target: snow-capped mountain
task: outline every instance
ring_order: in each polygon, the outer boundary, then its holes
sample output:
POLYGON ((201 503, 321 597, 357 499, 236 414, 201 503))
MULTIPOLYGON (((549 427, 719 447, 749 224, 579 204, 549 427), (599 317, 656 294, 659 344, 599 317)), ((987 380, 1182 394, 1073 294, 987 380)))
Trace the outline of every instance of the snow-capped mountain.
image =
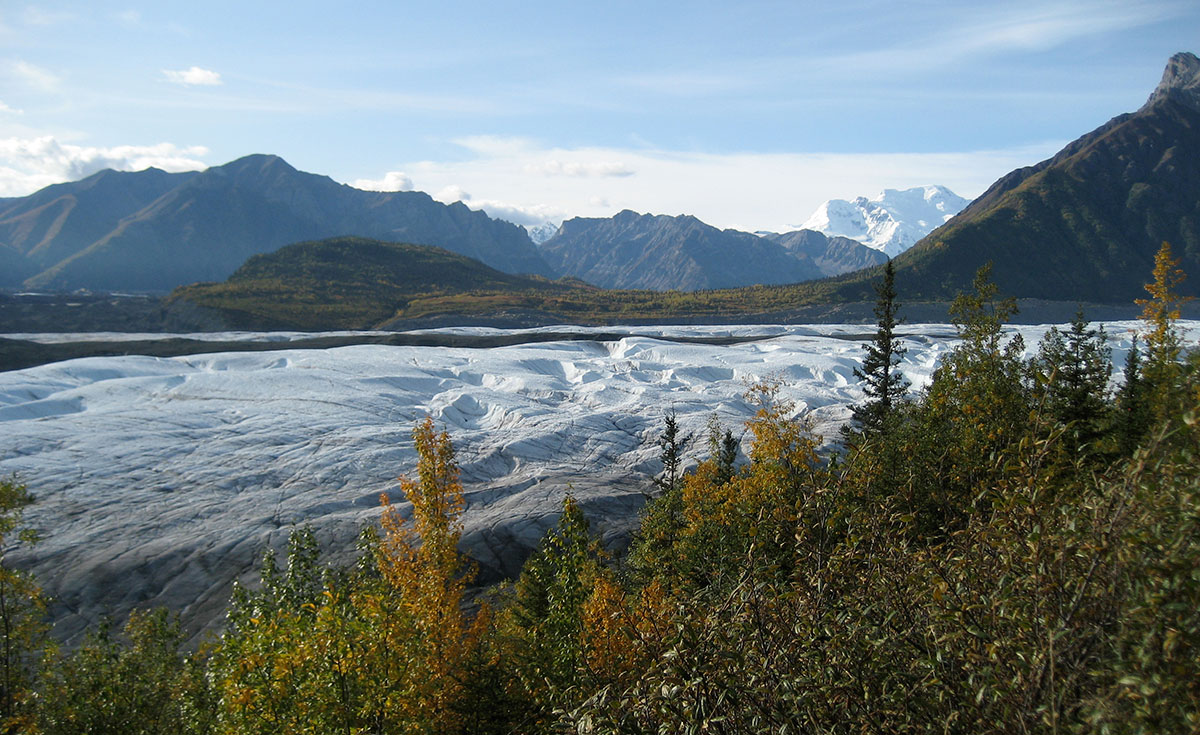
POLYGON ((554 236, 560 229, 561 223, 549 221, 546 221, 536 225, 526 225, 524 226, 530 238, 535 245, 540 245, 554 236))
POLYGON ((833 199, 825 202, 799 227, 821 232, 829 236, 841 236, 856 240, 889 256, 894 256, 906 250, 927 234, 943 224, 965 207, 970 202, 942 186, 934 185, 901 190, 885 189, 873 199, 858 197, 852 201, 833 199))

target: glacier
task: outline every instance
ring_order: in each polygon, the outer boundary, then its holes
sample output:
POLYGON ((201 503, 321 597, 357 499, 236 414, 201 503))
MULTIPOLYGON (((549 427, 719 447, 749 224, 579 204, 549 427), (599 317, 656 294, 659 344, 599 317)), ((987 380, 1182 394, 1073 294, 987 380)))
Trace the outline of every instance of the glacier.
MULTIPOLYGON (((818 433, 831 438, 863 395, 853 375, 874 325, 625 327, 621 339, 544 342, 483 349, 362 345, 320 350, 287 349, 288 334, 209 335, 278 341, 280 348, 267 352, 231 352, 172 358, 136 356, 85 358, 0 374, 0 475, 16 474, 38 498, 25 517, 45 538, 33 548, 9 550, 8 559, 33 571, 51 597, 56 636, 70 642, 106 612, 119 618, 135 607, 165 605, 179 612, 193 635, 218 627, 233 579, 251 579, 264 546, 280 547, 293 527, 308 523, 335 560, 348 561, 360 526, 378 517, 380 494, 391 496, 405 513, 397 479, 415 467, 411 429, 426 414, 451 434, 466 491, 463 547, 477 562, 484 582, 511 575, 557 517, 564 493, 573 493, 607 544, 626 542, 661 467, 656 444, 665 411, 674 411, 683 433, 693 435, 686 456, 695 463, 705 452, 705 426, 712 415, 739 434, 754 410, 743 394, 757 380, 778 379, 798 412, 810 416, 818 433), (671 342, 667 337, 750 339, 735 345, 671 342)), ((907 353, 902 368, 918 389, 927 383, 940 358, 956 343, 952 325, 919 324, 899 328, 907 353)), ((1107 323, 1115 365, 1122 366, 1136 322, 1107 323)), ((1033 350, 1047 326, 1010 327, 1033 350)), ((1200 334, 1200 322, 1184 322, 1184 335, 1192 344, 1200 334)), ((552 331, 600 335, 600 330, 553 326, 552 331)), ((9 335, 32 339, 64 339, 61 335, 9 335)), ((503 330, 439 330, 480 335, 503 330)))

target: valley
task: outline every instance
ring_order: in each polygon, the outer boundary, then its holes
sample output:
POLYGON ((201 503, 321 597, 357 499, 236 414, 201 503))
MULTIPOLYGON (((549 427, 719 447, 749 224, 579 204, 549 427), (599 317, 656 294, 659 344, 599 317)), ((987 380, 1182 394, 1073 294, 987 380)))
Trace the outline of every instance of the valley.
MULTIPOLYGON (((863 394, 852 372, 860 362, 870 325, 629 327, 620 334, 585 328, 514 331, 472 327, 411 334, 441 341, 442 346, 367 344, 319 349, 288 349, 297 334, 210 334, 212 349, 234 342, 271 346, 270 351, 220 352, 165 358, 132 355, 78 359, 0 374, 0 421, 9 449, 0 459, 0 474, 17 473, 38 498, 26 515, 34 527, 46 530, 44 542, 12 558, 35 573, 52 598, 56 635, 71 641, 106 612, 121 616, 136 607, 162 605, 181 612, 192 636, 219 625, 232 581, 251 575, 263 546, 280 544, 297 525, 311 524, 324 545, 347 559, 360 525, 377 517, 380 492, 397 496, 396 477, 411 472, 415 460, 410 431, 427 414, 453 438, 467 492, 463 549, 479 563, 486 582, 512 575, 557 516, 563 493, 573 492, 608 546, 623 547, 661 468, 656 444, 665 411, 674 411, 685 434, 688 463, 704 455, 705 426, 713 414, 738 436, 754 409, 742 396, 753 382, 778 378, 783 392, 829 441, 863 394)), ((901 368, 918 389, 956 340, 950 324, 912 324, 899 330, 908 353, 901 368)), ((1107 323, 1115 364, 1121 366, 1135 322, 1107 323)), ((1046 326, 1010 327, 1032 351, 1046 326)), ((1184 322, 1184 339, 1200 339, 1200 322, 1184 322)))

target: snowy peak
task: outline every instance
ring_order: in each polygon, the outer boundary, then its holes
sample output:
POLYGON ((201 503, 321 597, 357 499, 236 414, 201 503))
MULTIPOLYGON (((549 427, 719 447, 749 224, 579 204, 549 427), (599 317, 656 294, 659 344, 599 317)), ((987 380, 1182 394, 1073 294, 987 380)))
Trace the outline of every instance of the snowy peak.
POLYGON ((524 225, 524 228, 528 234, 531 241, 536 245, 540 245, 548 240, 558 233, 561 222, 545 221, 535 225, 524 225))
POLYGON ((889 256, 894 256, 906 250, 927 234, 943 224, 965 207, 970 202, 942 186, 932 185, 901 190, 885 189, 874 198, 859 197, 851 201, 840 199, 827 200, 799 227, 818 231, 830 237, 839 236, 856 240, 889 256))

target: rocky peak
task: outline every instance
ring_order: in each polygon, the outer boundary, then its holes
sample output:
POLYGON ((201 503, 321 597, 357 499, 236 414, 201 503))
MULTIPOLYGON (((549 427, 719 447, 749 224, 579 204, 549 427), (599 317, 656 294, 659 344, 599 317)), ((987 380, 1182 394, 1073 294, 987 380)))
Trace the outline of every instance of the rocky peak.
POLYGON ((1165 98, 1171 98, 1195 110, 1200 111, 1200 58, 1190 52, 1180 52, 1171 57, 1164 71, 1162 79, 1149 98, 1145 107, 1150 107, 1165 98))

